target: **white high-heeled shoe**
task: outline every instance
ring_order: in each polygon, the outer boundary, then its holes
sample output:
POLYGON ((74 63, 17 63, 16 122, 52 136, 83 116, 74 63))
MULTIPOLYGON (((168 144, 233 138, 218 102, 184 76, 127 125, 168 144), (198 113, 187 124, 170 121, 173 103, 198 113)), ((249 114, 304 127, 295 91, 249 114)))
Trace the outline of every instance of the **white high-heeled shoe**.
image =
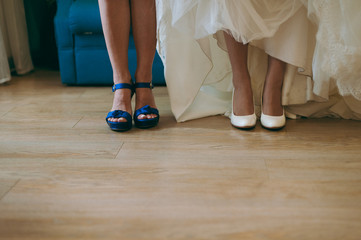
POLYGON ((234 92, 233 90, 232 99, 232 113, 230 119, 231 119, 231 123, 234 127, 242 129, 250 129, 255 127, 256 125, 257 118, 255 113, 251 114, 252 115, 238 116, 234 115, 233 110, 233 98, 234 92))
POLYGON ((261 115, 261 119, 260 117, 261 124, 264 128, 272 130, 276 130, 280 129, 284 127, 286 123, 286 119, 285 116, 284 111, 283 109, 283 114, 280 116, 275 116, 267 115, 262 112, 261 115))
POLYGON ((263 100, 264 84, 262 89, 261 104, 261 116, 260 118, 261 126, 267 129, 272 130, 278 130, 284 127, 286 123, 286 119, 284 111, 284 108, 281 116, 277 116, 267 115, 263 113, 263 100))
POLYGON ((242 129, 250 129, 255 127, 257 118, 254 112, 252 115, 238 116, 234 115, 233 111, 232 110, 231 119, 231 123, 234 127, 242 129))

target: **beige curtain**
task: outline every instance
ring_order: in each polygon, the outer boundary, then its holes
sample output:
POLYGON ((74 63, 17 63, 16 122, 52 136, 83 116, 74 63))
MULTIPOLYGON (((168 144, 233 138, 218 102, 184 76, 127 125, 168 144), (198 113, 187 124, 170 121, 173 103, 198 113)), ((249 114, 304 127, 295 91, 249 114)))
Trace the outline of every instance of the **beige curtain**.
POLYGON ((10 71, 16 71, 16 73, 21 75, 33 70, 33 65, 30 53, 24 7, 23 0, 0 0, 0 83, 1 83, 11 80, 10 71), (13 66, 9 66, 9 60, 13 61, 13 66))

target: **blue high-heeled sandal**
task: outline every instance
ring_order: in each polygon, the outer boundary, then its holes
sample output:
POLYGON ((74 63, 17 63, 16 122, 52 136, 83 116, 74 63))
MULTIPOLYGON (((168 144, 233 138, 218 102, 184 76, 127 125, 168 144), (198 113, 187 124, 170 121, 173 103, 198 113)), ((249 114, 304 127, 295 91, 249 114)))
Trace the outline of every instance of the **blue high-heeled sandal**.
MULTIPOLYGON (((106 117, 106 121, 109 126, 111 130, 116 131, 121 131, 121 132, 130 130, 132 127, 132 116, 128 112, 121 110, 116 110, 109 112, 106 117), (110 118, 124 118, 127 120, 124 122, 114 122, 107 120, 110 118)), ((114 92, 119 89, 130 89, 131 91, 131 99, 134 93, 134 86, 133 84, 125 83, 118 83, 120 84, 116 84, 112 87, 112 91, 114 92)))
MULTIPOLYGON (((159 113, 158 109, 150 107, 149 105, 146 105, 141 108, 135 111, 134 116, 134 122, 136 127, 141 128, 149 128, 154 127, 158 124, 159 120, 159 113), (146 115, 149 114, 153 114, 158 115, 154 118, 148 119, 138 119, 138 116, 142 114, 146 115)), ((135 83, 134 87, 137 88, 148 88, 152 89, 153 87, 151 83, 135 83)))

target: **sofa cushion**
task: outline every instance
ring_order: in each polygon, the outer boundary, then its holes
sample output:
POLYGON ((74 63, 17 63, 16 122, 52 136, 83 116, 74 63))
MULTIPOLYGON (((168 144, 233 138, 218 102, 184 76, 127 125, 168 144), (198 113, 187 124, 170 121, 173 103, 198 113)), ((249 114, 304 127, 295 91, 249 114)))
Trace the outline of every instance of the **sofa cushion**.
POLYGON ((102 34, 102 28, 99 9, 98 2, 97 0, 78 0, 73 2, 72 6, 70 7, 69 16, 69 28, 73 34, 102 34))

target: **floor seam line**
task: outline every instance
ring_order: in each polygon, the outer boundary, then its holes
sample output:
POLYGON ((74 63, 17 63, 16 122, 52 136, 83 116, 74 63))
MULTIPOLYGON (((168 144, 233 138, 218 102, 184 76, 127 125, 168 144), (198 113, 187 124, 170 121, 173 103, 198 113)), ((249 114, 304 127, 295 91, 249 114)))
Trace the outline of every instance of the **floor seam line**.
POLYGON ((75 124, 76 125, 72 126, 72 130, 84 117, 83 115, 75 124))
POLYGON ((267 161, 267 159, 264 159, 263 157, 263 159, 266 169, 268 180, 270 180, 269 167, 267 161))
POLYGON ((123 141, 121 145, 120 145, 119 149, 116 154, 114 158, 115 160, 121 150, 124 144, 124 143, 123 141))
POLYGON ((21 179, 18 179, 9 190, 4 193, 3 196, 0 197, 0 201, 2 201, 9 192, 19 183, 21 179))

